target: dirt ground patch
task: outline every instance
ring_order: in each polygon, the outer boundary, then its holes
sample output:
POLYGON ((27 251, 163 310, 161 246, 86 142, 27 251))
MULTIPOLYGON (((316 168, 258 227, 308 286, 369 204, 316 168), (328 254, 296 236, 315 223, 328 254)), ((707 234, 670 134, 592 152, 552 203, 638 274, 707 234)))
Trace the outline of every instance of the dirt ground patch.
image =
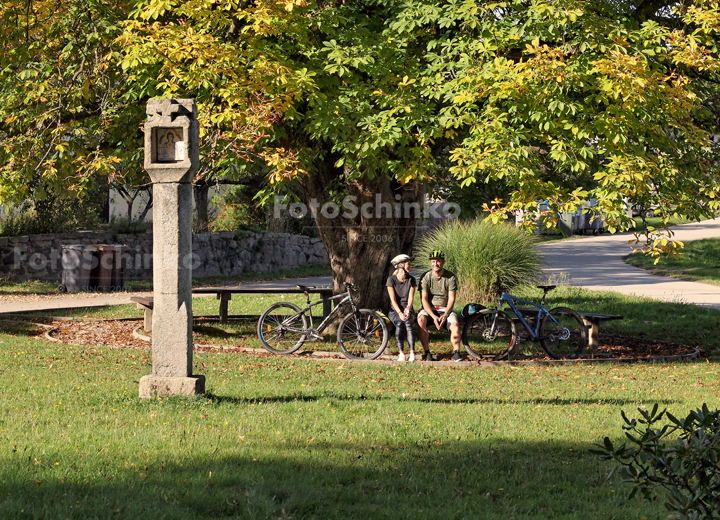
MULTIPOLYGON (((99 345, 111 347, 150 350, 150 343, 136 337, 132 332, 142 325, 142 320, 71 321, 61 320, 41 320, 44 325, 53 327, 49 334, 54 339, 68 344, 85 345, 99 345)), ((591 359, 634 359, 682 356, 689 356, 696 352, 694 348, 676 343, 645 339, 600 335, 598 351, 582 356, 591 359)), ((248 349, 244 347, 201 345, 195 344, 195 350, 201 352, 217 351, 248 354, 248 349)), ((551 360, 547 356, 517 356, 516 361, 536 361, 551 360)), ((307 357, 307 352, 300 351, 293 357, 307 357)), ((330 350, 328 354, 342 357, 341 353, 330 350)), ((449 357, 440 355, 439 360, 449 357)))

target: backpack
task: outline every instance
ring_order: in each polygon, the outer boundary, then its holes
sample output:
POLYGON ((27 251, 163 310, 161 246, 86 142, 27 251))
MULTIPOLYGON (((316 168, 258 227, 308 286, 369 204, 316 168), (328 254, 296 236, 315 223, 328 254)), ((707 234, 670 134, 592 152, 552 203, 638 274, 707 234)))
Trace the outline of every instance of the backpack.
POLYGON ((471 316, 477 313, 486 308, 482 305, 478 303, 469 303, 463 307, 460 313, 460 318, 466 319, 471 316))

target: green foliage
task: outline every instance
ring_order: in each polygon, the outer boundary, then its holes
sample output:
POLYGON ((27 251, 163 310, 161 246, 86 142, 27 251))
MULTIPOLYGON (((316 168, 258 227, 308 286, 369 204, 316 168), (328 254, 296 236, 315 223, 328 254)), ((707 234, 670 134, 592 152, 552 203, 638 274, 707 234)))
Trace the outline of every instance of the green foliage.
POLYGON ((0 51, 0 202, 40 201, 48 195, 67 191, 81 195, 90 190, 97 175, 107 177, 141 172, 137 154, 142 145, 142 133, 137 129, 144 112, 144 102, 126 98, 125 82, 112 62, 116 47, 113 43, 122 30, 120 23, 128 14, 133 2, 89 0, 71 0, 67 2, 11 0, 0 4, 0 31, 3 35, 3 45, 0 51))
POLYGON ((25 210, 18 213, 11 213, 0 222, 0 236, 16 236, 38 234, 44 233, 47 228, 47 223, 41 221, 33 210, 25 210))
POLYGON ((616 447, 608 437, 592 451, 603 460, 613 460, 619 463, 626 481, 634 485, 629 499, 640 493, 647 499, 653 499, 657 488, 669 490, 669 498, 665 506, 668 510, 679 513, 672 517, 678 520, 694 520, 720 518, 720 417, 720 410, 710 410, 705 403, 700 409, 691 411, 686 418, 677 418, 665 410, 659 412, 656 403, 650 412, 640 408, 641 419, 630 419, 622 412, 625 434, 629 442, 616 447), (664 416, 671 422, 660 426, 664 416))
POLYGON ((266 211, 253 200, 256 193, 256 186, 241 185, 243 186, 230 186, 224 194, 213 197, 212 203, 220 209, 218 215, 211 221, 209 229, 212 232, 244 230, 263 230, 266 226, 267 220, 266 211))
MULTIPOLYGON (((573 211, 590 197, 596 198, 611 231, 631 226, 625 211, 626 200, 640 208, 658 208, 664 226, 675 213, 697 219, 719 207, 720 182, 714 167, 718 151, 711 138, 715 134, 718 16, 708 3, 682 7, 672 2, 653 3, 653 10, 663 14, 650 18, 644 7, 572 0, 528 2, 513 0, 490 4, 475 1, 425 0, 414 2, 344 2, 268 1, 248 10, 228 1, 210 12, 202 2, 174 4, 159 0, 148 0, 137 10, 137 20, 125 23, 123 67, 138 85, 153 85, 167 96, 196 91, 212 123, 241 158, 257 157, 269 167, 274 184, 310 175, 326 188, 334 178, 349 186, 387 175, 402 184, 433 181, 449 172, 455 179, 437 189, 451 193, 461 187, 482 184, 479 194, 504 198, 486 206, 500 220, 509 210, 537 211, 540 199, 549 202, 549 215, 573 211)), ((673 249, 677 244, 666 240, 652 243, 651 247, 673 249)), ((653 229, 649 236, 663 235, 662 229, 653 229)))
MULTIPOLYGON (((7 1, 0 8, 0 32, 7 37, 0 56, 0 200, 21 199, 63 189, 83 192, 94 172, 129 181, 139 176, 143 105, 152 96, 197 98, 202 132, 200 178, 234 175, 238 164, 257 164, 267 169, 270 184, 302 183, 310 196, 329 191, 364 193, 390 179, 396 189, 418 194, 423 184, 439 182, 438 191, 450 193, 477 183, 483 199, 495 196, 503 200, 482 201, 498 220, 507 217, 507 210, 537 211, 539 200, 549 201, 549 213, 572 212, 589 197, 596 198, 611 231, 630 227, 624 204, 660 211, 662 226, 646 232, 656 238, 675 213, 695 220, 719 208, 718 147, 711 138, 717 132, 720 17, 711 2, 679 3, 670 0, 640 4, 566 0, 480 2, 471 0, 419 0, 411 2, 279 0, 170 2, 166 0, 106 3, 95 0, 73 0, 60 5, 46 0, 37 2, 7 1), (441 183, 448 171, 453 182, 441 183)), ((673 250, 678 244, 661 239, 648 247, 673 250)))
POLYGON ((126 217, 120 217, 118 218, 112 218, 110 222, 107 226, 102 226, 109 232, 115 234, 135 234, 152 233, 152 222, 141 221, 137 220, 131 220, 126 217))
MULTIPOLYGON (((428 71, 442 71, 447 81, 438 81, 437 75, 421 76, 428 97, 439 102, 439 117, 444 127, 459 130, 451 146, 452 171, 465 185, 501 180, 511 196, 488 207, 497 219, 506 218, 508 208, 536 212, 541 199, 549 202, 549 214, 572 212, 587 198, 595 197, 612 231, 630 227, 624 211, 624 198, 639 207, 658 208, 664 227, 673 214, 683 214, 695 219, 711 213, 718 204, 718 177, 713 165, 718 151, 712 140, 714 121, 707 116, 713 111, 717 62, 718 16, 704 5, 672 12, 671 4, 664 5, 668 12, 648 20, 645 11, 627 6, 573 1, 527 3, 515 1, 487 4, 467 2, 458 10, 455 3, 425 1, 404 10, 389 26, 402 33, 413 34, 445 27, 453 27, 427 44, 428 71), (676 76, 678 63, 698 69, 692 80, 676 76), (707 54, 691 56, 699 41, 705 42, 707 54), (689 164, 697 164, 696 170, 687 170, 689 164)), ((657 241, 651 247, 672 249, 677 244, 657 241)), ((648 230, 648 235, 665 234, 658 230, 648 230)))
POLYGON ((0 221, 0 236, 15 236, 37 234, 68 232, 78 230, 98 230, 102 226, 98 208, 102 203, 102 198, 94 197, 87 197, 75 199, 52 197, 47 197, 42 201, 38 201, 33 207, 27 207, 16 212, 11 212, 7 217, 0 221))
MULTIPOLYGON (((662 217, 648 216, 641 216, 633 217, 634 223, 630 229, 636 231, 644 231, 649 227, 653 227, 655 228, 662 227, 664 223, 662 217)), ((687 218, 681 217, 670 217, 666 223, 671 226, 674 226, 680 224, 685 224, 690 222, 687 218)))
POLYGON ((531 283, 539 277, 542 266, 542 261, 535 237, 510 224, 494 224, 479 218, 471 221, 450 220, 439 227, 418 238, 414 254, 416 265, 425 265, 430 251, 437 249, 444 250, 446 257, 446 268, 457 275, 459 287, 458 296, 460 302, 487 302, 495 299, 492 287, 498 276, 505 287, 510 288, 531 283))
POLYGON ((654 258, 639 254, 632 254, 625 258, 626 262, 631 265, 652 271, 653 273, 679 279, 720 285, 720 239, 704 239, 686 243, 681 255, 674 257, 673 256, 654 258))

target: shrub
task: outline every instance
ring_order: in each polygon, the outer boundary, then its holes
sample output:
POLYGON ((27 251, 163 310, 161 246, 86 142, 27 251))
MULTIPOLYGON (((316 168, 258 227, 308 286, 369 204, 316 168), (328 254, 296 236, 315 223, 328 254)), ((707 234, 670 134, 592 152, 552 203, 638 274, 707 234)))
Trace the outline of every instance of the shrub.
POLYGON ((238 186, 231 186, 224 194, 213 197, 212 203, 220 209, 216 218, 210 222, 209 229, 212 232, 244 230, 261 230, 265 228, 267 217, 264 209, 258 206, 257 201, 253 200, 254 193, 251 193, 248 186, 242 185, 238 186))
POLYGON ((58 200, 48 205, 25 208, 17 212, 12 212, 0 222, 0 236, 15 236, 65 232, 80 230, 95 230, 100 228, 101 222, 98 209, 79 199, 77 201, 63 200, 58 200))
POLYGON ((616 448, 606 436, 603 443, 591 451, 604 460, 616 460, 620 465, 626 481, 634 485, 629 498, 633 498, 638 492, 649 499, 654 499, 654 489, 663 488, 669 492, 669 498, 665 505, 667 509, 676 513, 675 518, 680 520, 720 518, 720 410, 710 411, 704 403, 700 409, 690 412, 686 418, 678 419, 665 410, 659 413, 657 403, 650 412, 639 409, 643 419, 630 419, 622 412, 625 434, 631 445, 623 444, 616 448), (654 427, 666 416, 670 423, 658 429, 654 427))
POLYGON ((9 208, 8 216, 0 220, 0 236, 14 236, 64 232, 82 230, 99 230, 103 222, 101 215, 108 202, 107 183, 100 182, 98 177, 86 192, 79 194, 63 190, 54 192, 46 187, 42 191, 34 181, 34 190, 30 198, 18 206, 9 208))
POLYGON ((34 210, 28 209, 15 213, 11 213, 0 221, 0 236, 16 236, 40 234, 46 232, 47 225, 40 220, 34 210))
POLYGON ((153 225, 151 221, 137 220, 130 220, 124 217, 113 217, 106 227, 107 231, 114 234, 140 234, 152 232, 152 227, 153 225))
POLYGON ((465 303, 475 301, 486 302, 494 300, 495 296, 492 287, 495 281, 499 277, 503 286, 509 289, 534 282, 538 279, 542 266, 542 260, 535 237, 509 224, 494 224, 479 218, 469 221, 451 220, 417 239, 415 251, 416 264, 421 265, 427 261, 430 251, 440 249, 445 252, 447 269, 455 273, 459 283, 458 300, 465 303))

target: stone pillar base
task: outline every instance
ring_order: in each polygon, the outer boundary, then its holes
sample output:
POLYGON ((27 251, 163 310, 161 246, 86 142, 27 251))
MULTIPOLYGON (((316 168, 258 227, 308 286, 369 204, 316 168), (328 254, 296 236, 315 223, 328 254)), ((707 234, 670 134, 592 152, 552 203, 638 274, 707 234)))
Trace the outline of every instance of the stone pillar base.
POLYGON ((187 377, 165 377, 154 375, 148 375, 141 378, 139 382, 139 397, 145 399, 155 396, 176 395, 193 396, 205 393, 205 375, 195 375, 187 377))

